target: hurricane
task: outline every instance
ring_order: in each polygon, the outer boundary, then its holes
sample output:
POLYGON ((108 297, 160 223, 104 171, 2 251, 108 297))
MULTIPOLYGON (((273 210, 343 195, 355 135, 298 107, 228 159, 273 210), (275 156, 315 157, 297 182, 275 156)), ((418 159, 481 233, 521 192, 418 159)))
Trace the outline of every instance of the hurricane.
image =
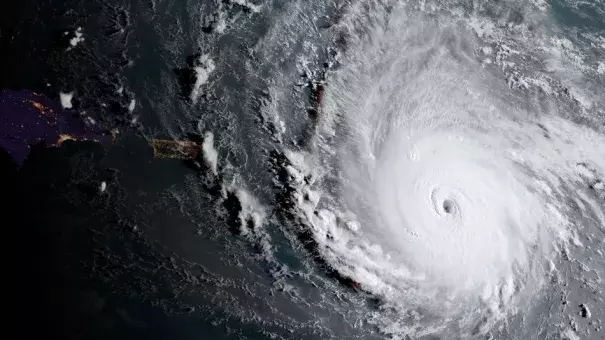
MULTIPOLYGON (((318 88, 317 119, 311 138, 298 151, 287 150, 295 208, 304 226, 311 231, 321 258, 357 287, 380 298, 383 313, 370 316, 386 333, 422 336, 474 336, 487 333, 509 316, 528 311, 549 283, 558 263, 585 227, 577 221, 589 215, 603 228, 603 175, 605 171, 605 138, 602 125, 586 126, 586 121, 600 119, 594 104, 586 105, 568 92, 557 92, 552 88, 573 82, 581 85, 576 92, 592 90, 555 66, 565 62, 562 57, 546 48, 550 41, 544 40, 549 20, 539 8, 520 4, 517 13, 494 6, 482 13, 496 14, 496 24, 480 16, 480 4, 476 4, 478 16, 470 18, 422 3, 407 6, 397 2, 360 2, 348 9, 337 27, 347 46, 318 88), (522 69, 532 63, 537 65, 528 76, 522 69), (521 16, 514 25, 506 21, 515 15, 521 16), (579 199, 583 209, 573 208, 579 199)), ((601 93, 595 92, 594 103, 604 100, 601 93)))

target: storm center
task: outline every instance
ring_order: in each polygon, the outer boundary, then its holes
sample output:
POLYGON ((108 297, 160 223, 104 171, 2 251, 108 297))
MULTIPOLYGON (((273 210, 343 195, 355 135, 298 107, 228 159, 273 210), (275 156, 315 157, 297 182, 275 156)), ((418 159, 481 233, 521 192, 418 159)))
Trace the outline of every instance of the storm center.
POLYGON ((442 205, 444 212, 448 214, 452 213, 454 209, 452 200, 447 199, 445 200, 444 200, 442 205))

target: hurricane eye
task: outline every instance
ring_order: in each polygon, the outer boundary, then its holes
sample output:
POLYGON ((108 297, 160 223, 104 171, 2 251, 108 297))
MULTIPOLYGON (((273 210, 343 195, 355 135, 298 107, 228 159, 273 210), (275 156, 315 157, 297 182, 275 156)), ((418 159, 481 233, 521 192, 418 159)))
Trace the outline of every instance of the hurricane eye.
POLYGON ((454 208, 453 203, 451 200, 447 199, 443 201, 443 209, 445 213, 449 214, 453 212, 454 208))

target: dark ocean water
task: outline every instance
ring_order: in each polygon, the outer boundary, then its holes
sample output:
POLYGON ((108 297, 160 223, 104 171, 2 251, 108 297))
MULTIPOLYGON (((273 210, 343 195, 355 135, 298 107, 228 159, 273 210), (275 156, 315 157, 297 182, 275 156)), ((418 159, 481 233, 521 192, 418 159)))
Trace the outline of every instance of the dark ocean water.
MULTIPOLYGON (((358 283, 332 269, 316 252, 307 233, 283 233, 289 216, 286 208, 267 211, 266 236, 242 231, 247 226, 254 231, 254 223, 241 217, 247 206, 235 188, 240 184, 265 206, 288 207, 286 188, 278 185, 282 162, 275 141, 279 126, 261 115, 273 88, 287 88, 286 95, 297 99, 278 107, 287 128, 284 145, 305 146, 316 126, 313 107, 320 105, 326 71, 338 70, 337 54, 347 50, 346 34, 322 33, 336 23, 350 1, 309 2, 300 21, 311 20, 320 33, 300 32, 282 45, 270 46, 276 28, 288 27, 281 20, 291 13, 288 1, 271 1, 258 13, 236 1, 117 0, 99 1, 22 1, 4 5, 1 17, 1 91, 17 90, 37 93, 58 105, 60 92, 75 92, 73 112, 83 112, 95 120, 95 134, 105 136, 103 142, 68 141, 54 148, 35 144, 20 167, 5 149, 1 154, 1 191, 9 200, 4 204, 5 264, 10 270, 11 322, 24 339, 44 334, 49 339, 382 339, 391 337, 357 315, 357 310, 381 311, 381 300, 358 288, 358 283), (153 158, 152 139, 199 139, 210 130, 220 156, 219 173, 212 176, 203 159, 187 160, 153 158), (190 97, 196 59, 208 53, 218 66, 196 103, 190 97), (69 44, 80 26, 85 40, 74 47, 69 44), (273 257, 267 258, 262 237, 269 237, 273 257), (289 86, 281 85, 279 76, 289 77, 289 86), (224 32, 219 31, 221 19, 228 23, 224 32), (304 73, 297 66, 307 57, 304 73)), ((577 5, 563 1, 551 1, 547 12, 563 32, 605 34, 605 2, 577 5)), ((605 60, 602 49, 590 57, 605 60)), ((463 0, 460 9, 471 5, 463 0)))

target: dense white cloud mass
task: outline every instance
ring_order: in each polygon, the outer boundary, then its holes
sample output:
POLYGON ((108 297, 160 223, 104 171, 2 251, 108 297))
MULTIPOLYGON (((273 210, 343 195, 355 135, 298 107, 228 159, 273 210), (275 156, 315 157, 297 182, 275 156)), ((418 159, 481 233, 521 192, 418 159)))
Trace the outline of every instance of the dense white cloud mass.
MULTIPOLYGON (((303 154, 289 153, 301 215, 306 218, 325 259, 342 274, 353 279, 363 289, 381 297, 396 312, 393 317, 380 316, 378 323, 398 334, 431 334, 456 329, 465 334, 487 332, 494 323, 525 306, 541 291, 562 252, 575 240, 577 213, 569 206, 579 192, 587 192, 587 177, 602 177, 605 172, 605 138, 598 128, 586 127, 571 120, 561 94, 521 91, 545 86, 538 71, 531 77, 514 73, 505 80, 499 72, 515 65, 506 59, 522 54, 501 41, 495 47, 481 45, 483 39, 505 34, 492 22, 473 17, 466 28, 457 17, 408 16, 406 9, 393 4, 390 8, 368 1, 373 10, 365 14, 353 8, 340 28, 351 33, 341 67, 329 75, 322 104, 322 120, 310 150, 303 154), (487 68, 483 56, 491 54, 494 47, 500 50, 494 61, 501 69, 487 68), (307 185, 298 179, 313 172, 323 185, 307 185), (412 315, 418 322, 403 322, 412 315)), ((584 195, 596 214, 603 214, 603 203, 584 195)), ((524 46, 527 42, 510 35, 508 45, 524 46)), ((587 113, 588 106, 572 96, 579 112, 587 113)), ((557 57, 545 52, 544 59, 557 57)))

